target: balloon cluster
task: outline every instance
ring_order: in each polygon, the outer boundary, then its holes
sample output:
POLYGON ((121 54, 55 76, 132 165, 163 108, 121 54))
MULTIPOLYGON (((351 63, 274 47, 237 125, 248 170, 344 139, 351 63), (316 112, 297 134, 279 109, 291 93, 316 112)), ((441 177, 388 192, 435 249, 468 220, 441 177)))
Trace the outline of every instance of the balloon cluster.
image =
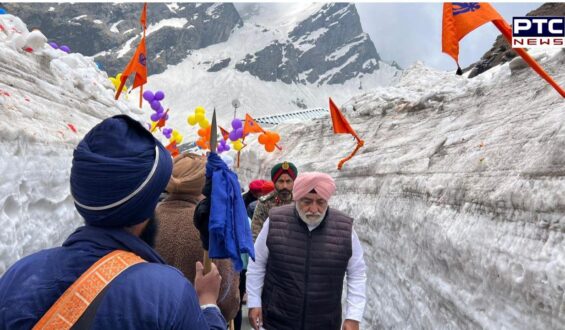
POLYGON ((273 152, 275 148, 275 146, 280 140, 280 136, 275 132, 271 131, 267 131, 258 136, 258 142, 263 145, 264 145, 265 150, 268 152, 273 152))
POLYGON ((196 143, 196 145, 203 149, 210 149, 210 144, 211 126, 209 125, 205 128, 201 128, 198 130, 198 134, 200 138, 196 143))
POLYGON ((172 135, 173 129, 171 128, 164 128, 162 131, 163 135, 168 139, 170 139, 172 135))
POLYGON ((183 137, 177 130, 168 128, 167 130, 167 128, 162 131, 169 130, 170 130, 169 136, 165 135, 169 140, 170 143, 174 143, 178 146, 181 142, 182 144, 183 137))
POLYGON ((231 150, 229 144, 226 142, 227 141, 222 139, 219 143, 217 147, 217 152, 220 153, 231 150))
POLYGON ((71 50, 70 49, 67 45, 64 45, 58 46, 58 44, 54 42, 48 42, 48 43, 52 48, 61 50, 62 51, 66 53, 70 53, 71 50))
MULTIPOLYGON (((119 87, 121 83, 121 81, 122 73, 118 73, 115 77, 109 77, 109 79, 113 85, 115 90, 117 90, 119 87)), ((122 88, 122 92, 127 93, 127 90, 129 89, 124 85, 122 88)), ((127 94, 126 93, 126 98, 127 96, 127 94)))
POLYGON ((151 105, 151 109, 155 111, 150 117, 153 122, 157 122, 161 120, 165 121, 168 120, 168 114, 165 112, 163 107, 160 102, 165 98, 164 92, 158 91, 154 93, 148 90, 143 93, 143 98, 151 105))
POLYGON ((194 113, 188 116, 187 121, 190 126, 193 126, 197 124, 202 128, 205 128, 211 125, 206 117, 206 111, 203 107, 199 106, 195 109, 194 113))
POLYGON ((232 142, 232 145, 235 150, 239 152, 244 146, 243 141, 244 135, 243 128, 243 124, 242 120, 235 118, 234 117, 231 124, 233 129, 229 134, 229 138, 232 142))

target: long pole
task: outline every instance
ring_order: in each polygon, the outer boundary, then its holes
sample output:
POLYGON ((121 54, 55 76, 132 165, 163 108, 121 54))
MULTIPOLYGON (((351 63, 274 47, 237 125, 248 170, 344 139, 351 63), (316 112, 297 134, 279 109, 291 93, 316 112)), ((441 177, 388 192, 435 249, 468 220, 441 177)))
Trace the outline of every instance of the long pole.
MULTIPOLYGON (((139 101, 139 105, 140 109, 142 108, 142 104, 143 98, 142 100, 143 88, 143 83, 140 87, 139 101)), ((143 30, 143 38, 145 39, 146 34, 146 30, 144 25, 143 30)))
MULTIPOLYGON (((541 77, 553 87, 561 96, 565 98, 565 92, 541 66, 522 48, 512 48, 516 53, 521 56, 526 63, 541 77)), ((504 37, 510 45, 512 47, 512 32, 509 25, 506 21, 502 20, 496 20, 492 22, 501 32, 504 37)))

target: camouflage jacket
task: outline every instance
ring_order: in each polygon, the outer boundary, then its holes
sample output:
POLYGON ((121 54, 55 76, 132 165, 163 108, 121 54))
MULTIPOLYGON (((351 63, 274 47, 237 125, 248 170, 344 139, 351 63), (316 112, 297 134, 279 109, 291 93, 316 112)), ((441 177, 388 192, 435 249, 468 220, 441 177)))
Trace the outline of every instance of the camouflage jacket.
POLYGON ((261 230, 265 221, 268 217, 269 212, 271 208, 286 205, 292 203, 292 197, 290 200, 286 201, 280 199, 276 190, 267 195, 260 197, 254 212, 252 220, 252 228, 253 240, 255 241, 261 230))

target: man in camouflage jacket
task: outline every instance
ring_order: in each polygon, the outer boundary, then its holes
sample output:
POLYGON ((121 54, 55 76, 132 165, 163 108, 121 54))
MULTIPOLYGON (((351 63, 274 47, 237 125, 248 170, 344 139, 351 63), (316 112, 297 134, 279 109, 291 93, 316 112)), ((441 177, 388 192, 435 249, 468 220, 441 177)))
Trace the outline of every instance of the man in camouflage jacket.
POLYGON ((275 190, 269 194, 260 198, 252 218, 252 227, 253 239, 255 240, 262 228, 265 221, 268 217, 269 212, 271 208, 286 205, 292 203, 292 192, 294 181, 298 173, 296 166, 294 164, 285 161, 274 166, 271 171, 271 179, 275 186, 275 190))

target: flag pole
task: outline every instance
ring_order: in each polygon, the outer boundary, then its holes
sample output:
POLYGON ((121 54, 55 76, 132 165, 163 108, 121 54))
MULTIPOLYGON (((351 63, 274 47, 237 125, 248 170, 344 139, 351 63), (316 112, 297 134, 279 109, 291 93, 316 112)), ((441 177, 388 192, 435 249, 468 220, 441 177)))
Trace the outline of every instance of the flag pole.
MULTIPOLYGON (((140 109, 142 109, 142 105, 143 97, 142 99, 143 91, 143 83, 140 87, 139 104, 140 109)), ((143 38, 147 37, 146 36, 146 29, 144 24, 143 29, 143 38)))

